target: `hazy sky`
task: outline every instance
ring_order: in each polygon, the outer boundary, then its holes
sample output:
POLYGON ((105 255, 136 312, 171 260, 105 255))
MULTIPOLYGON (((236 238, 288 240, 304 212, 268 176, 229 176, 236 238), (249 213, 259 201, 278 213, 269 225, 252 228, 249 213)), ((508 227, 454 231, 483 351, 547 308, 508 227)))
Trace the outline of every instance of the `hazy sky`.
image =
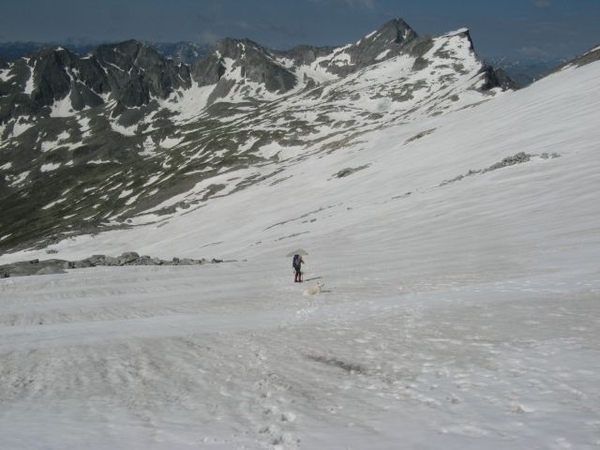
POLYGON ((113 42, 134 38, 142 41, 173 42, 184 40, 207 42, 224 37, 249 38, 266 47, 277 49, 288 49, 296 45, 342 45, 353 42, 394 18, 401 17, 419 34, 438 34, 464 27, 470 28, 477 52, 482 56, 528 56, 568 57, 578 55, 600 43, 600 0, 294 0, 0 0, 0 42, 15 41, 29 41, 63 43, 70 41, 113 42))

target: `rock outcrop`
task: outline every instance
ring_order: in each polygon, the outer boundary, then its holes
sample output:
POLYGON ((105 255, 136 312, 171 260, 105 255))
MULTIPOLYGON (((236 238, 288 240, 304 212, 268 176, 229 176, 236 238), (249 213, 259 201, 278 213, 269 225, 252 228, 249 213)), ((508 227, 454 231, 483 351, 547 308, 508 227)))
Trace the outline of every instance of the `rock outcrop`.
POLYGON ((57 274, 64 273, 69 269, 75 269, 99 266, 110 266, 171 265, 184 266, 222 263, 223 260, 216 259, 208 260, 204 258, 200 259, 182 258, 174 258, 171 260, 165 260, 148 256, 141 256, 135 252, 125 252, 121 256, 115 257, 100 255, 94 255, 88 258, 82 260, 70 261, 58 259, 39 260, 39 259, 9 264, 0 266, 0 278, 20 276, 51 274, 57 274))

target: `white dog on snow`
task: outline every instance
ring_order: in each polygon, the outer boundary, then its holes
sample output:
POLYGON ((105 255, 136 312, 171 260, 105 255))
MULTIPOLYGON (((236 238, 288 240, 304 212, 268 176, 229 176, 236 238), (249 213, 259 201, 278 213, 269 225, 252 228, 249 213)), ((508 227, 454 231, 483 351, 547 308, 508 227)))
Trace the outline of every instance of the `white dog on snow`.
POLYGON ((318 281, 316 285, 312 287, 308 288, 303 291, 303 296, 312 296, 321 293, 324 286, 323 282, 318 281))

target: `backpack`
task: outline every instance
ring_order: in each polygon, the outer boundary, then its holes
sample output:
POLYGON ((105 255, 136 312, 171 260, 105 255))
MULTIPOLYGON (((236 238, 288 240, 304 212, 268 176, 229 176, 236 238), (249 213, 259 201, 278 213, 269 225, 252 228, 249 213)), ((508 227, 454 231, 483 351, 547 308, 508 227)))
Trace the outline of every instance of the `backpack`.
POLYGON ((301 255, 297 254, 293 256, 293 260, 292 265, 293 268, 297 268, 299 265, 300 256, 301 255))

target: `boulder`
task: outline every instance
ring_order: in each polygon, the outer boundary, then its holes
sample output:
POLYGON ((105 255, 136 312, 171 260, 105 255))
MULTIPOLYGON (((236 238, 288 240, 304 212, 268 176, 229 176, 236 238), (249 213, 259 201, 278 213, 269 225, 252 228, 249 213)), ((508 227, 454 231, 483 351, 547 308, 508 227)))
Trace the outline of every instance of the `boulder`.
POLYGON ((138 263, 139 263, 140 257, 138 253, 134 252, 124 252, 118 259, 118 265, 134 265, 138 263))

